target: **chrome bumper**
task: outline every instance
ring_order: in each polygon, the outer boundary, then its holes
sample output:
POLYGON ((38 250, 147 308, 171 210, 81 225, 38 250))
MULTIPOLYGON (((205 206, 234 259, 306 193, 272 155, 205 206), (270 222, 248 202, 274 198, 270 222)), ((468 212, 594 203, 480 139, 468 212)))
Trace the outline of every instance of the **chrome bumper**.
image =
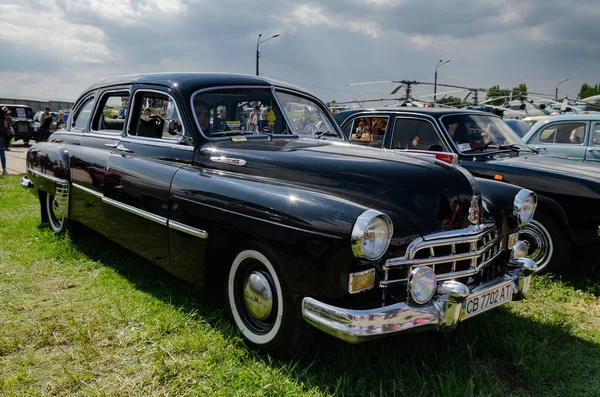
POLYGON ((460 313, 462 304, 469 295, 505 282, 511 280, 514 284, 514 290, 512 300, 519 300, 524 298, 528 291, 531 277, 537 268, 535 262, 527 258, 514 258, 507 264, 512 268, 501 278, 482 283, 470 289, 462 283, 452 280, 443 282, 438 285, 437 293, 430 303, 423 305, 400 303, 373 309, 363 310, 354 310, 336 307, 308 297, 302 300, 302 313, 304 318, 308 323, 325 332, 350 343, 358 343, 380 337, 412 330, 451 330, 455 328, 460 320, 460 313))

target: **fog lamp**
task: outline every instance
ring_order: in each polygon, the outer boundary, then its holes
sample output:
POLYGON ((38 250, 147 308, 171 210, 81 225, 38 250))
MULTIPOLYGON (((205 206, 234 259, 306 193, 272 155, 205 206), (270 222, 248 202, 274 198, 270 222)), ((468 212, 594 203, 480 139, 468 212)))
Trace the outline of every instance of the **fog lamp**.
POLYGON ((370 289, 374 286, 375 278, 375 269, 370 269, 368 270, 354 273, 350 273, 349 278, 348 291, 352 294, 364 291, 370 289))
POLYGON ((511 258, 526 258, 529 254, 529 250, 530 246, 529 242, 521 240, 517 242, 514 246, 511 251, 511 258))
POLYGON ((431 300, 435 293, 437 286, 437 279, 433 270, 427 266, 420 266, 413 269, 409 277, 408 286, 408 291, 413 301, 418 304, 424 304, 431 300))

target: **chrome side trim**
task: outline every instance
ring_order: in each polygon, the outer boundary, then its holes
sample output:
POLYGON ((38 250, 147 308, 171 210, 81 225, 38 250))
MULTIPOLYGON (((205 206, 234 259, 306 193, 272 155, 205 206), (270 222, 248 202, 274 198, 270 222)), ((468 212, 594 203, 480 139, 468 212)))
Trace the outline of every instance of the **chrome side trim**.
POLYGON ((246 160, 234 158, 230 158, 221 156, 219 157, 210 157, 210 161, 220 163, 239 166, 244 166, 247 164, 246 160))
POLYGON ((58 178, 35 170, 30 167, 27 167, 27 171, 39 177, 42 177, 50 180, 54 182, 63 184, 64 183, 68 183, 68 180, 62 178, 58 178))
POLYGON ((72 186, 87 193, 102 199, 104 196, 103 194, 94 190, 90 189, 78 184, 74 183, 73 182, 72 186))
POLYGON ((208 233, 206 231, 189 226, 172 220, 168 220, 168 227, 178 231, 186 233, 200 238, 205 239, 208 237, 208 233))
POLYGON ((120 142, 140 144, 140 145, 158 147, 163 147, 182 150, 191 151, 195 150, 193 146, 183 145, 174 143, 176 139, 172 139, 172 142, 167 140, 171 138, 152 138, 132 136, 125 138, 121 138, 120 142))
POLYGON ((164 226, 167 226, 168 219, 134 207, 120 202, 113 199, 107 197, 103 197, 103 202, 114 206, 118 208, 139 216, 164 226))
POLYGON ((287 225, 264 219, 241 213, 222 208, 201 202, 189 199, 184 197, 178 196, 174 196, 174 198, 185 201, 215 209, 224 212, 236 215, 263 222, 275 225, 302 232, 340 240, 343 238, 338 236, 305 229, 287 225))
POLYGON ((64 216, 65 218, 69 218, 69 204, 70 190, 69 181, 63 182, 57 182, 56 187, 55 193, 54 197, 58 205, 55 211, 56 215, 60 217, 60 216, 64 216))

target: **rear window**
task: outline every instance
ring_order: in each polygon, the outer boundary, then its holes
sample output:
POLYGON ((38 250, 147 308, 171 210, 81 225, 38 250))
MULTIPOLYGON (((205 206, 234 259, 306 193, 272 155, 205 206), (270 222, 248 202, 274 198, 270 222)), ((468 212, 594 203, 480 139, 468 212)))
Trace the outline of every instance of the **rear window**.
POLYGON ((28 107, 27 107, 6 106, 9 110, 11 117, 15 118, 19 117, 20 118, 24 118, 33 119, 34 114, 32 109, 28 107))

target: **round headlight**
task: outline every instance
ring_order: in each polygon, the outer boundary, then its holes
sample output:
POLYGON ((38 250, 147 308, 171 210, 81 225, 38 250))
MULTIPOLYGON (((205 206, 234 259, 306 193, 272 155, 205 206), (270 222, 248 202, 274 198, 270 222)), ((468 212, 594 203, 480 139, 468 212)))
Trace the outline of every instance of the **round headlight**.
POLYGON ((516 196, 514 200, 514 208, 513 212, 520 226, 527 224, 532 220, 537 206, 537 197, 535 193, 529 190, 525 189, 521 189, 516 196))
POLYGON ((437 285, 437 279, 433 270, 427 266, 420 266, 413 269, 409 277, 408 285, 409 293, 413 301, 418 304, 424 304, 431 300, 436 291, 437 285))
POLYGON ((372 260, 376 260, 382 257, 387 250, 393 234, 393 227, 391 219, 387 215, 375 210, 367 210, 358 217, 354 225, 352 232, 352 249, 355 256, 361 258, 372 260))

